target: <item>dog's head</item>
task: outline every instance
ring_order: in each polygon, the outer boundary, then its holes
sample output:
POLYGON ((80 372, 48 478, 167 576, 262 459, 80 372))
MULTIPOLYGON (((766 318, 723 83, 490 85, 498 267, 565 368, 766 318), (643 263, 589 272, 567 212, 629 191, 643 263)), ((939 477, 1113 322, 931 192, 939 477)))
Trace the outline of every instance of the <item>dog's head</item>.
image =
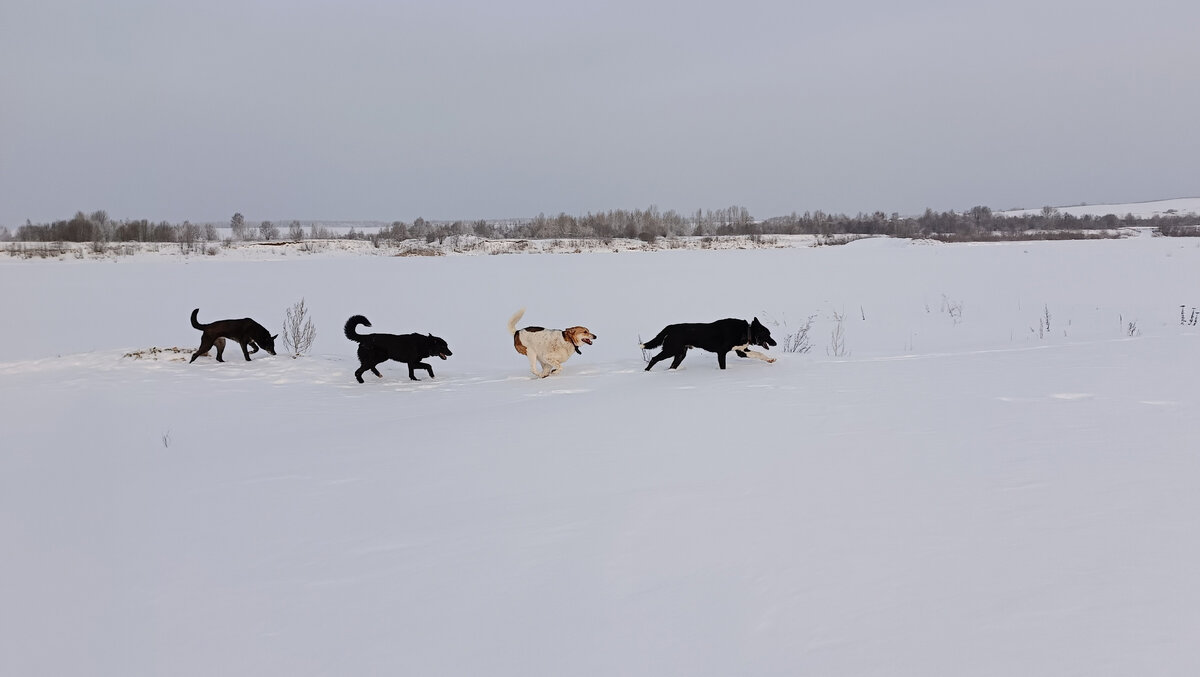
POLYGON ((272 355, 277 355, 274 348, 275 344, 275 340, 279 334, 273 335, 265 335, 265 333, 263 338, 257 338, 252 341, 259 345, 257 346, 272 355))
POLYGON ((585 327, 581 326, 573 326, 562 331, 564 339, 574 346, 577 353, 579 345, 584 344, 590 345, 598 337, 585 327))
POLYGON ((749 343, 769 350, 770 346, 778 345, 776 341, 772 339, 769 329, 760 323, 755 316, 750 326, 750 338, 749 343))
POLYGON ((444 360, 453 355, 446 341, 442 338, 427 334, 428 348, 431 355, 435 355, 444 360))

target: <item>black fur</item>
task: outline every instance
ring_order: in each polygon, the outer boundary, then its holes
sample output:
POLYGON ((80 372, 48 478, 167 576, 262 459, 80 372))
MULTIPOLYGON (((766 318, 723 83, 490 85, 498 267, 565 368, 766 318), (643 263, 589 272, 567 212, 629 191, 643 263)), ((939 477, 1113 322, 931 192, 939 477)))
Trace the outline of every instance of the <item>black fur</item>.
MULTIPOLYGON (((668 325, 651 340, 641 346, 647 350, 662 346, 662 351, 651 359, 645 370, 649 371, 657 362, 672 357, 671 369, 677 368, 686 355, 689 348, 700 348, 717 354, 719 368, 726 369, 726 354, 736 346, 753 345, 766 349, 777 344, 771 337, 770 331, 755 318, 750 322, 741 319, 728 318, 709 323, 685 323, 668 325)), ((746 357, 745 352, 737 351, 738 357, 746 357)))
POLYGON ((425 358, 437 356, 444 360, 452 354, 445 340, 430 334, 424 335, 416 333, 400 335, 382 333, 358 334, 356 330, 357 325, 373 326, 363 315, 355 315, 347 320, 344 331, 347 338, 358 343, 357 355, 361 366, 354 372, 358 383, 364 383, 362 374, 369 370, 378 377, 383 377, 375 366, 390 359, 408 364, 409 379, 416 380, 415 369, 420 368, 426 370, 431 378, 435 376, 432 367, 421 360, 425 358))
POLYGON ((193 362, 201 355, 206 353, 215 345, 217 349, 216 360, 222 362, 226 338, 237 341, 240 345, 246 361, 250 361, 250 352, 257 352, 260 347, 275 356, 274 341, 277 335, 272 335, 261 325, 250 318, 219 320, 205 325, 198 321, 198 308, 191 312, 191 325, 202 332, 202 339, 200 347, 192 356, 189 363, 193 362), (253 351, 248 351, 247 346, 254 347, 253 351))

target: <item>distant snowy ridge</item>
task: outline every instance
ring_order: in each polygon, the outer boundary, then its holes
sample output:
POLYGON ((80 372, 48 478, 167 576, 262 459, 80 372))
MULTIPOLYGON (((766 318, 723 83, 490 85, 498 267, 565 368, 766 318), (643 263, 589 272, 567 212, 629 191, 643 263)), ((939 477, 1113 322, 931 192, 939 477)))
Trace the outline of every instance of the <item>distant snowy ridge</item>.
MULTIPOLYGON (((1130 203, 1083 205, 1054 207, 1055 211, 1077 217, 1088 216, 1104 216, 1110 214, 1122 217, 1131 214, 1137 218, 1147 218, 1161 216, 1200 214, 1200 197, 1193 197, 1130 203)), ((997 215, 1016 217, 1041 213, 1043 208, 1035 209, 1019 209, 997 212, 997 215)))

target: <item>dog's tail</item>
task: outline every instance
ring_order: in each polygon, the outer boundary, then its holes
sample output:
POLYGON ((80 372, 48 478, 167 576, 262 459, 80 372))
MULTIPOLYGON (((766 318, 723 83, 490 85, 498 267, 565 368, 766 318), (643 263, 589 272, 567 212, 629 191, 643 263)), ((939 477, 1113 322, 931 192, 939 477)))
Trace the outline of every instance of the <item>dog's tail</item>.
POLYGON ((363 315, 354 315, 348 319, 344 327, 345 337, 352 341, 361 342, 364 337, 356 332, 356 327, 359 325, 370 327, 371 323, 363 315))
POLYGON ((526 308, 520 308, 509 320, 507 326, 508 332, 513 336, 514 347, 519 354, 526 355, 527 353, 526 347, 521 342, 517 328, 517 324, 523 316, 526 308))
POLYGON ((665 328, 650 340, 644 343, 640 344, 640 348, 645 349, 652 349, 660 347, 663 343, 667 334, 667 328, 665 328))
POLYGON ((523 316, 526 308, 521 308, 510 318, 507 325, 508 333, 511 334, 515 334, 517 330, 517 324, 523 316))
POLYGON ((198 322, 198 313, 199 309, 197 308, 192 311, 190 318, 191 320, 191 325, 196 329, 200 330, 204 330, 207 326, 198 322))

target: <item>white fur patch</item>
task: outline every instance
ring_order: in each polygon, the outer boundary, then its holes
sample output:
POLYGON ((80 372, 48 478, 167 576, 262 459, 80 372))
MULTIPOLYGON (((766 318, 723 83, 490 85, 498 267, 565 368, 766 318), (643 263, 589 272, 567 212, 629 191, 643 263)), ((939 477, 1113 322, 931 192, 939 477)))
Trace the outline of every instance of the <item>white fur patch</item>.
POLYGON ((542 331, 530 332, 523 330, 519 331, 519 338, 526 349, 531 371, 535 376, 543 378, 561 369, 562 365, 574 354, 575 346, 563 337, 562 330, 547 329, 542 331))

